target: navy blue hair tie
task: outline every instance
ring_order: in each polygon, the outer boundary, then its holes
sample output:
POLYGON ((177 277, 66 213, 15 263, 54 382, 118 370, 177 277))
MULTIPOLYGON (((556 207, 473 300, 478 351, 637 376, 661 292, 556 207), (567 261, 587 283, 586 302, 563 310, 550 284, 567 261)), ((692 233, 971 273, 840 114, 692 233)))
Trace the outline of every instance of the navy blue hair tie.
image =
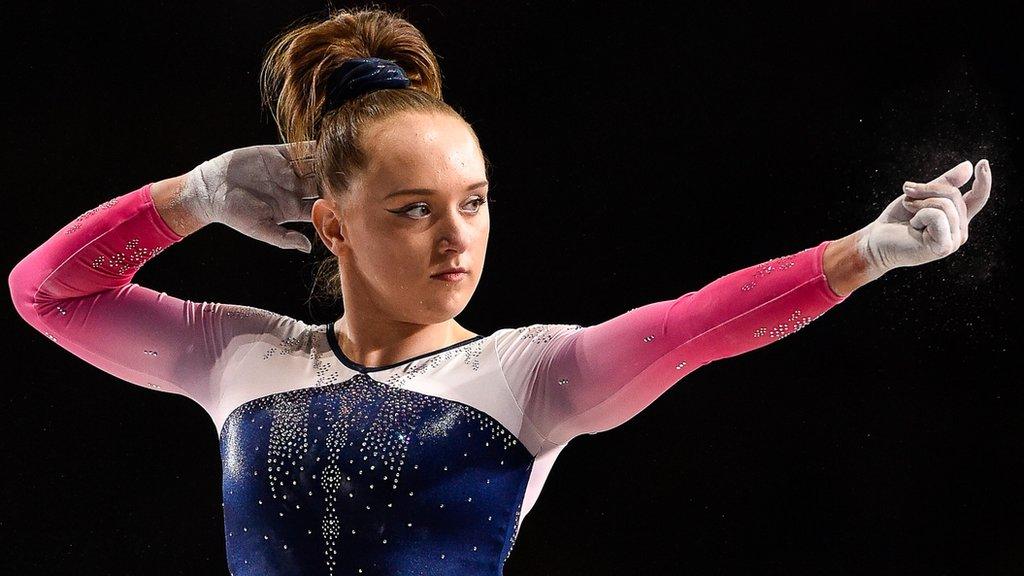
POLYGON ((409 86, 410 82, 403 69, 393 61, 374 57, 347 59, 339 68, 331 72, 324 81, 328 87, 324 112, 338 107, 348 100, 362 94, 385 88, 404 88, 409 86))

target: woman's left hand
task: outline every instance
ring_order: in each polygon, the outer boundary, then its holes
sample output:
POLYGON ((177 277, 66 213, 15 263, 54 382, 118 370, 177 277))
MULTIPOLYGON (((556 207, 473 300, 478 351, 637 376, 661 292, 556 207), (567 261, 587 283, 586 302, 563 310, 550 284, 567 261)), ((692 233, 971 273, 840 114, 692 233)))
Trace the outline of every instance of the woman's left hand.
POLYGON ((964 161, 932 181, 924 184, 909 182, 904 183, 904 194, 892 201, 877 219, 858 231, 857 246, 868 267, 878 276, 894 268, 906 266, 915 266, 946 257, 956 251, 968 239, 968 224, 988 201, 992 181, 991 170, 987 160, 981 160, 973 171, 970 161, 964 161), (975 177, 971 190, 962 195, 959 189, 971 179, 972 173, 975 177))

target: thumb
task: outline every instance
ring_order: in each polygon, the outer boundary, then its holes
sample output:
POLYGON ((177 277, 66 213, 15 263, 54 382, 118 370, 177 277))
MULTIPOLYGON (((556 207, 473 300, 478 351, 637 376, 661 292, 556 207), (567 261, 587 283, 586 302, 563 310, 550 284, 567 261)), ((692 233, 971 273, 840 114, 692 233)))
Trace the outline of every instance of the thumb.
POLYGON ((288 246, 306 253, 310 253, 312 247, 308 238, 300 232, 294 231, 290 231, 285 236, 286 240, 290 242, 288 246))
POLYGON ((253 227, 245 233, 256 239, 283 249, 295 249, 300 250, 306 253, 310 253, 311 249, 311 242, 300 232, 292 230, 276 224, 273 220, 262 220, 254 223, 253 227))

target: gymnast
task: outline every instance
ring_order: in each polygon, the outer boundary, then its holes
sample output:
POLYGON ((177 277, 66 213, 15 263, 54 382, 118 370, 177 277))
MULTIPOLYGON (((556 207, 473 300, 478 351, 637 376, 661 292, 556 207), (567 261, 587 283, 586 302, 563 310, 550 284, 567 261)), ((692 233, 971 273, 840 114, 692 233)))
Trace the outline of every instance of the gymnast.
POLYGON ((608 430, 626 422, 698 367, 770 344, 802 329, 865 284, 898 267, 916 266, 947 257, 967 241, 969 223, 988 201, 992 179, 988 161, 960 163, 928 183, 909 182, 876 219, 852 234, 728 273, 695 291, 631 309, 596 325, 538 323, 475 334, 454 320, 468 305, 482 275, 490 227, 488 164, 473 128, 442 99, 439 64, 420 31, 401 16, 381 10, 333 10, 328 18, 298 25, 276 37, 262 65, 262 89, 284 143, 238 148, 201 163, 184 175, 149 183, 103 202, 63 226, 17 264, 8 277, 15 308, 27 323, 68 352, 125 382, 191 398, 213 418, 220 441, 225 544, 233 576, 394 575, 500 576, 524 518, 535 503, 555 459, 574 437, 608 430), (143 264, 204 226, 217 222, 274 247, 311 252, 310 240, 285 222, 311 222, 332 266, 328 290, 342 301, 343 314, 329 324, 314 324, 248 305, 186 301, 131 281, 143 264))

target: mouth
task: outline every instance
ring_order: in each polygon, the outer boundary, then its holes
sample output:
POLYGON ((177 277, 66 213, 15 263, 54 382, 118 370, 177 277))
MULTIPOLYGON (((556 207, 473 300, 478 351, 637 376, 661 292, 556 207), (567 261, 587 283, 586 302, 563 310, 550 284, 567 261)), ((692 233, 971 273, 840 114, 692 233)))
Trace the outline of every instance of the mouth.
POLYGON ((431 278, 446 281, 456 281, 464 279, 468 273, 464 268, 458 267, 460 268, 451 268, 443 271, 437 274, 431 275, 431 278))

